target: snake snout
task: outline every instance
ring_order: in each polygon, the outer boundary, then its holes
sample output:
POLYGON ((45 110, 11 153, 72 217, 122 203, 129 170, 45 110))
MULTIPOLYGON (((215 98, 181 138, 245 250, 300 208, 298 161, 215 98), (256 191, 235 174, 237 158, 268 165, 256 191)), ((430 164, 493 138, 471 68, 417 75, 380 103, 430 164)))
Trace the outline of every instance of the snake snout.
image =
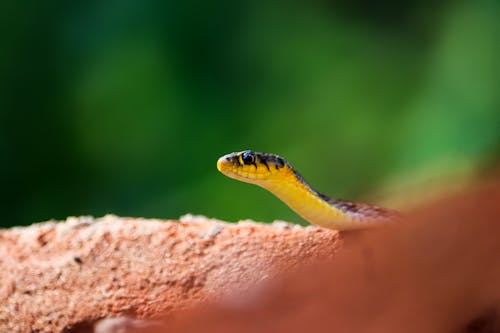
POLYGON ((232 154, 228 154, 223 156, 218 159, 217 164, 217 169, 221 172, 222 172, 229 167, 231 167, 236 164, 237 160, 238 161, 233 152, 232 154))

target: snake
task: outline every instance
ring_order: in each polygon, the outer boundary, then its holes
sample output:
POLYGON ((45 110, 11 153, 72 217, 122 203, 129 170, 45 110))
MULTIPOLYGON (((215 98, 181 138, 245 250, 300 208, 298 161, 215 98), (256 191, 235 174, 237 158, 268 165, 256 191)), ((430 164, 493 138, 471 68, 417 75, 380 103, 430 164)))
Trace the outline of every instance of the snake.
POLYGON ((305 180, 292 166, 287 160, 275 154, 246 150, 239 152, 234 152, 220 157, 217 162, 217 169, 226 176, 237 180, 259 186, 269 191, 281 200, 300 216, 310 223, 325 228, 339 230, 348 230, 380 225, 397 220, 401 214, 393 210, 369 204, 352 202, 339 199, 335 199, 320 193, 311 187, 305 180))

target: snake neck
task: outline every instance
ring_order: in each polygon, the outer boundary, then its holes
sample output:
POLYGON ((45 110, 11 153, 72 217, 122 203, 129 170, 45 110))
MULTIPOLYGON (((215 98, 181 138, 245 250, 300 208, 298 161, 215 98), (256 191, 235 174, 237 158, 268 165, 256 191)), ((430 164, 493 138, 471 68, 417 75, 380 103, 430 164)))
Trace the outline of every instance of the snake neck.
POLYGON ((340 202, 320 194, 316 191, 295 171, 291 170, 288 174, 283 176, 282 180, 273 180, 256 184, 271 192, 280 199, 300 216, 311 223, 320 226, 333 229, 339 228, 344 229, 348 226, 356 227, 357 219, 350 213, 336 206, 340 202))

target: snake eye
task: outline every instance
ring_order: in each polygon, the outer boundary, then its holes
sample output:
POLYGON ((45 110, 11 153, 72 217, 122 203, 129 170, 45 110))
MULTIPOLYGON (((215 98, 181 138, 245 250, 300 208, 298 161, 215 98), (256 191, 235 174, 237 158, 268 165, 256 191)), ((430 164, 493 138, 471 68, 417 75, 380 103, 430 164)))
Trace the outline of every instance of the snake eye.
POLYGON ((255 156, 254 152, 250 151, 246 151, 242 153, 242 160, 245 165, 250 165, 254 163, 255 161, 255 156))

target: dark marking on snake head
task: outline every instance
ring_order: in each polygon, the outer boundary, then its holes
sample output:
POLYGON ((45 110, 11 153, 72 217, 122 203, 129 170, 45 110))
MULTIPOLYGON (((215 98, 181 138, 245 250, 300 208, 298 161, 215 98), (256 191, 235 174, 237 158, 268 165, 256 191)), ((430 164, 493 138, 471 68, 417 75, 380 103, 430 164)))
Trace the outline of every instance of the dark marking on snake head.
POLYGON ((272 154, 262 154, 259 156, 262 162, 267 164, 269 163, 273 164, 276 169, 278 169, 282 168, 287 164, 285 160, 282 158, 276 155, 272 154))
POLYGON ((280 169, 281 168, 284 167, 285 163, 284 159, 280 157, 277 157, 276 159, 276 163, 280 169))
POLYGON ((261 161, 262 165, 263 163, 269 172, 270 170, 269 166, 267 162, 267 161, 262 159, 261 161))
POLYGON ((239 159, 237 155, 233 155, 235 156, 232 156, 232 163, 236 166, 240 166, 240 164, 239 159))

